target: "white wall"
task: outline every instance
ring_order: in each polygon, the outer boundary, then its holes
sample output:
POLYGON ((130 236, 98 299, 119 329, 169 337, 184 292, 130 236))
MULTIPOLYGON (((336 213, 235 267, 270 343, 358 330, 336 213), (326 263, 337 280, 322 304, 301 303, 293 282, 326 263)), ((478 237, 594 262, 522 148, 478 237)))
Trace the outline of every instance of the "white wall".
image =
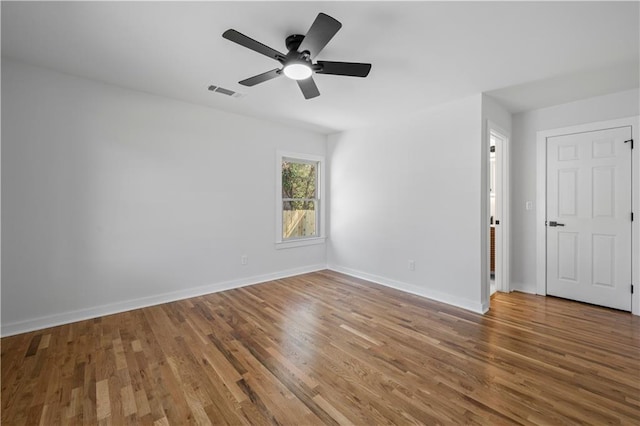
POLYGON ((3 335, 208 292, 320 268, 326 264, 324 244, 278 251, 274 247, 275 223, 275 150, 326 155, 326 136, 215 110, 110 86, 2 59, 2 331, 3 335), (248 255, 249 265, 240 266, 240 255, 248 255))
MULTIPOLYGON (((482 94, 482 110, 484 125, 486 126, 486 121, 489 120, 506 132, 510 134, 512 129, 512 114, 496 100, 490 96, 482 94)), ((483 134, 486 136, 486 127, 483 134)))
POLYGON ((640 91, 636 89, 522 113, 514 115, 511 146, 511 262, 511 289, 536 293, 536 135, 538 131, 587 123, 634 116, 640 114, 640 91), (533 210, 525 211, 525 201, 531 201, 535 204, 533 210))
POLYGON ((482 212, 482 141, 481 96, 477 95, 424 112, 404 121, 341 133, 329 137, 330 177, 330 242, 328 248, 329 268, 476 311, 484 311, 481 296, 482 265, 481 242, 482 225, 479 216, 482 212), (415 260, 415 272, 408 269, 409 259, 415 260))
POLYGON ((2 59, 2 331, 5 335, 322 268, 328 262, 330 268, 476 311, 487 309, 485 246, 486 240, 486 119, 511 132, 511 289, 536 292, 535 210, 524 211, 525 200, 536 201, 536 131, 640 114, 638 89, 519 114, 513 117, 490 98, 479 95, 435 108, 399 122, 332 135, 329 139, 330 234, 327 257, 323 244, 279 251, 274 248, 275 218, 275 157, 277 149, 325 156, 326 139, 323 135, 119 88, 2 59), (249 266, 240 266, 240 255, 249 255, 249 266), (415 271, 408 271, 408 260, 415 260, 415 271))

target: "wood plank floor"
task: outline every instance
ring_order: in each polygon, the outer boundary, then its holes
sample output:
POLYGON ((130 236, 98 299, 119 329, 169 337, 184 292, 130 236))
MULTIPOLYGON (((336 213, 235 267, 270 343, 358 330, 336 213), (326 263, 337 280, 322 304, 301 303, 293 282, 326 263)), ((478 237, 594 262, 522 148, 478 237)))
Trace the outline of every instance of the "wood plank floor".
POLYGON ((482 316, 329 271, 324 271, 9 337, 1 339, 2 425, 111 424, 183 425, 188 424, 358 424, 640 424, 640 318, 625 313, 562 300, 515 293, 494 295, 491 312, 482 316))

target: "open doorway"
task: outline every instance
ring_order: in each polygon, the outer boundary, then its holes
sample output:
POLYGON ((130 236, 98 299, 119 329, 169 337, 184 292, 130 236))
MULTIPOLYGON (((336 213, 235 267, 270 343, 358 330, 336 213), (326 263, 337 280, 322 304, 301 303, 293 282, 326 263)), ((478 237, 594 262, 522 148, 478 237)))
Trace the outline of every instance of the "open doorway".
POLYGON ((507 229, 508 223, 507 195, 508 193, 506 171, 507 171, 506 162, 507 138, 506 133, 489 123, 489 193, 490 259, 489 269, 490 273, 490 296, 497 291, 508 292, 508 251, 507 247, 508 235, 507 229))

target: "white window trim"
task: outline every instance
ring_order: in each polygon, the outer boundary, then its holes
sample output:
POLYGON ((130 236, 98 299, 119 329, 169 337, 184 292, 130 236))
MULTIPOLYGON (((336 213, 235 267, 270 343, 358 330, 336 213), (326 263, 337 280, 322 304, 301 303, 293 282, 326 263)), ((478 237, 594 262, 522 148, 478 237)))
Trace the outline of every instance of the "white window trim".
POLYGON ((326 238, 325 233, 325 217, 325 158, 321 156, 290 152, 278 151, 276 157, 276 224, 275 241, 276 249, 281 249, 313 245, 318 244, 323 244, 326 238), (299 160, 319 163, 318 171, 317 194, 318 204, 316 221, 317 225, 317 236, 287 240, 282 240, 282 206, 283 202, 282 195, 282 164, 283 158, 289 158, 299 160))

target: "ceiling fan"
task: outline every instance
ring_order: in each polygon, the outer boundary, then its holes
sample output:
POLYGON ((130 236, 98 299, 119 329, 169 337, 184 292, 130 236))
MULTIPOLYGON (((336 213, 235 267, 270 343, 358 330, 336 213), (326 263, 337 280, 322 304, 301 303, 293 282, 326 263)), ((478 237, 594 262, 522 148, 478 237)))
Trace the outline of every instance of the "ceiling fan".
POLYGON ((226 30, 222 36, 227 39, 280 62, 283 68, 277 68, 238 82, 245 86, 253 86, 284 75, 296 81, 306 99, 310 99, 321 95, 312 77, 312 73, 359 77, 366 77, 370 72, 371 64, 346 62, 320 61, 313 63, 312 59, 317 56, 339 30, 343 26, 339 21, 323 13, 319 13, 306 35, 293 34, 287 37, 285 43, 288 53, 285 55, 233 29, 226 30))

